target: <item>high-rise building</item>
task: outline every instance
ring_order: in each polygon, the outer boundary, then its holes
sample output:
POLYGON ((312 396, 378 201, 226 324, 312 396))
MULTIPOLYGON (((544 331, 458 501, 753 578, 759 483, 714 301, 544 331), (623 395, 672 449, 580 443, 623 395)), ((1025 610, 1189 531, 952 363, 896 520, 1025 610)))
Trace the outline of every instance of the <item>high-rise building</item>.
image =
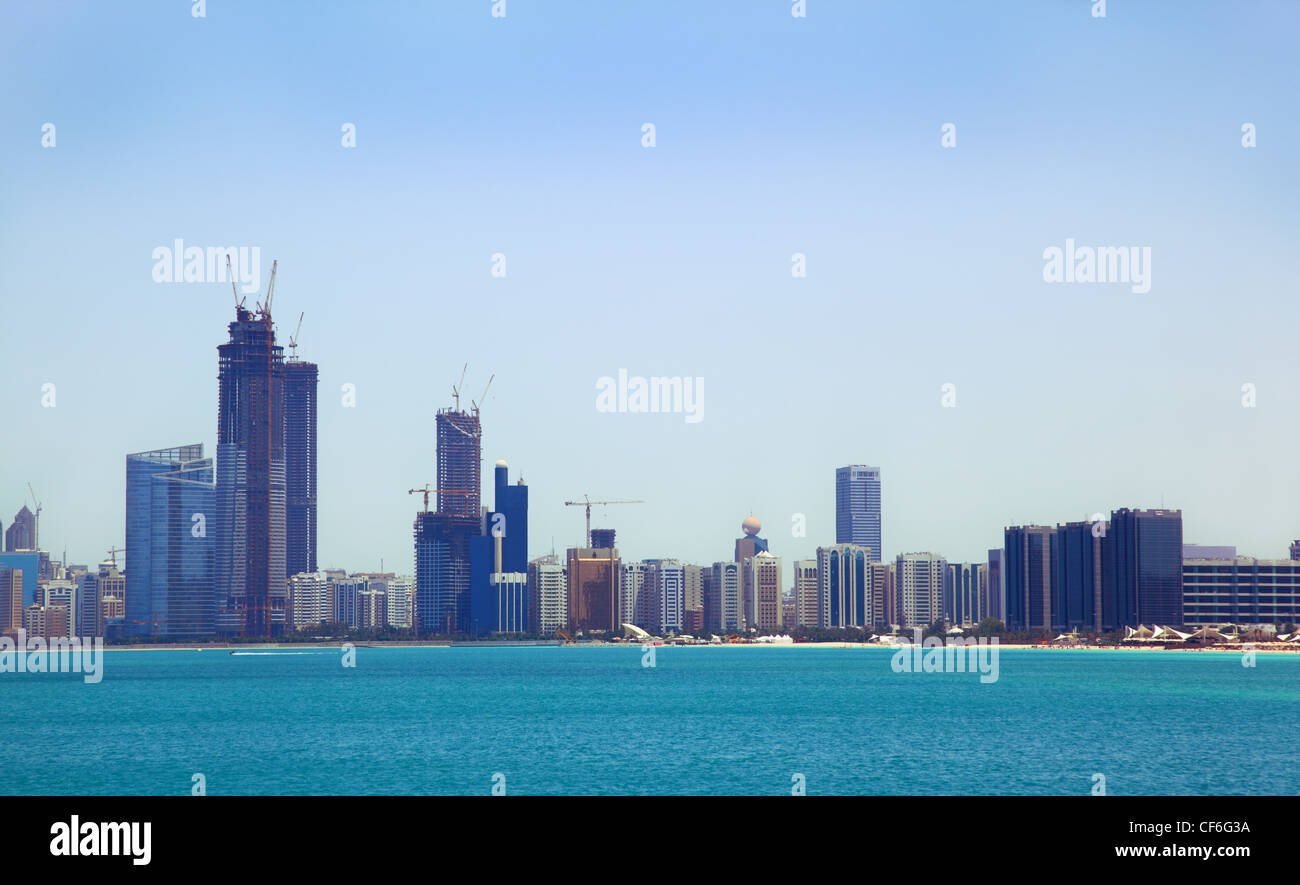
POLYGON ((125 592, 127 632, 142 636, 207 637, 215 633, 218 596, 214 573, 215 486, 212 459, 204 458, 201 443, 126 455, 126 551, 128 564, 125 592))
POLYGON ((564 566, 553 553, 529 562, 528 583, 531 600, 530 608, 531 632, 548 636, 565 627, 568 620, 568 584, 564 566))
POLYGON ((779 630, 784 626, 782 560, 763 549, 743 562, 747 577, 745 584, 749 591, 752 608, 747 618, 747 624, 765 632, 779 630))
MULTIPOLYGON (((277 345, 269 311, 261 310, 256 314, 240 306, 229 328, 229 341, 219 346, 219 410, 217 444, 215 555, 217 592, 224 612, 219 621, 220 629, 237 631, 243 635, 268 637, 283 628, 287 596, 286 551, 286 488, 283 349, 277 345)), ((128 553, 128 574, 136 568, 128 553)))
MULTIPOLYGON (((490 543, 472 540, 486 536, 485 514, 481 509, 481 426, 477 406, 471 413, 460 410, 457 397, 457 407, 440 409, 435 416, 436 441, 437 511, 418 514, 415 526, 417 631, 423 634, 452 634, 469 633, 475 630, 473 613, 474 559, 473 548, 478 547, 480 582, 488 585, 490 543)), ((526 519, 523 545, 526 552, 526 519)))
POLYGON ((286 572, 289 576, 317 570, 317 404, 318 364, 299 360, 294 355, 284 365, 285 467, 286 509, 285 514, 286 572))
POLYGON ((473 631, 477 634, 492 632, 522 633, 528 630, 527 556, 528 534, 528 488, 521 479, 514 485, 509 485, 507 461, 497 460, 494 473, 494 510, 486 513, 486 533, 471 539, 471 573, 472 583, 471 616, 473 631))
POLYGON ((1101 520, 1065 523, 1057 525, 1054 551, 1055 570, 1051 586, 1049 620, 1051 629, 1058 631, 1102 631, 1102 596, 1104 579, 1103 546, 1107 524, 1101 520))
POLYGON ((59 579, 55 579, 45 583, 42 589, 42 606, 46 613, 46 627, 50 638, 63 638, 70 639, 77 635, 74 628, 77 619, 76 604, 76 596, 77 590, 75 582, 59 579), (52 630, 51 613, 61 610, 57 623, 52 630))
POLYGON ((836 544, 853 544, 870 550, 872 561, 882 561, 882 505, 880 468, 863 465, 849 465, 836 469, 836 544))
POLYGON ((1185 560, 1182 567, 1183 603, 1183 623, 1194 628, 1227 624, 1246 625, 1300 623, 1300 560, 1265 560, 1248 557, 1185 560))
POLYGON ((0 566, 0 634, 15 634, 18 629, 23 627, 23 570, 0 566))
POLYGON ((615 540, 616 534, 616 529, 602 529, 599 528, 591 530, 591 544, 593 548, 600 549, 613 549, 617 546, 615 540))
POLYGON ((744 629, 744 618, 742 604, 742 592, 741 565, 737 562, 715 562, 705 574, 706 628, 717 634, 734 634, 744 629))
POLYGON ((796 560, 793 564, 793 583, 792 592, 794 608, 794 624, 801 627, 813 627, 820 626, 819 585, 819 577, 818 560, 814 559, 796 560))
POLYGON ((648 610, 649 604, 646 598, 644 585, 647 568, 647 563, 640 561, 622 561, 620 567, 619 614, 619 623, 631 623, 643 629, 648 629, 647 624, 651 621, 652 617, 648 610))
POLYGON ((1300 561, 1300 540, 1292 540, 1290 547, 1290 559, 1294 561, 1300 561))
POLYGON ((324 572, 314 571, 295 574, 289 580, 288 607, 291 629, 295 631, 300 631, 329 622, 333 617, 333 601, 330 593, 332 586, 324 572))
POLYGON ((896 580, 896 562, 871 563, 871 577, 874 606, 877 613, 875 627, 892 627, 900 624, 896 580))
POLYGON ((100 605, 100 632, 120 634, 130 624, 126 624, 126 577, 118 568, 115 562, 100 562, 97 583, 100 605))
POLYGON ((582 632, 605 631, 621 633, 619 589, 620 563, 617 548, 570 548, 567 552, 567 570, 569 589, 569 625, 573 630, 582 632))
POLYGON ((1001 620, 1005 620, 1005 592, 1002 548, 993 548, 988 550, 987 578, 988 598, 987 616, 1001 620))
POLYGON ((954 626, 975 626, 987 611, 987 565, 983 563, 966 563, 948 562, 945 567, 943 595, 943 617, 954 626))
POLYGON ((647 560, 641 597, 642 607, 647 619, 646 623, 637 625, 652 633, 681 633, 684 608, 684 567, 679 561, 668 559, 647 560))
POLYGON ((11 552, 35 549, 35 516, 24 504, 15 516, 10 526, 5 532, 5 552, 11 552))
POLYGON ((943 617, 942 602, 946 562, 943 557, 928 552, 899 554, 896 560, 896 578, 898 601, 902 625, 906 627, 926 627, 943 617))
POLYGON ((876 610, 871 571, 871 552, 867 547, 848 543, 838 543, 834 545, 817 548, 816 564, 818 587, 817 625, 828 628, 871 627, 877 623, 878 615, 876 610))
POLYGON ((683 632, 694 635, 704 630, 703 578, 705 567, 687 564, 683 566, 683 605, 682 628, 683 632))
POLYGON ((760 553, 768 551, 768 542, 757 534, 761 529, 761 521, 752 515, 745 518, 741 525, 743 534, 735 543, 735 561, 741 566, 740 570, 743 628, 757 628, 757 599, 752 581, 753 573, 748 564, 750 559, 760 553))
POLYGON ((1109 552, 1103 597, 1103 623, 1110 622, 1105 609, 1115 612, 1114 626, 1135 626, 1139 624, 1179 625, 1183 623, 1182 552, 1182 519, 1180 510, 1132 510, 1124 508, 1113 512, 1104 540, 1109 552))
POLYGON ((1052 526, 1008 526, 1004 531, 1003 579, 1005 583, 1005 624, 1009 630, 1050 630, 1049 622, 1052 586, 1055 575, 1054 555, 1056 531, 1052 526))
MULTIPOLYGON (((20 575, 22 582, 22 610, 33 604, 39 604, 39 584, 40 558, 38 552, 33 550, 13 551, 0 554, 0 569, 16 570, 20 575)), ((16 625, 21 627, 21 619, 16 625)))

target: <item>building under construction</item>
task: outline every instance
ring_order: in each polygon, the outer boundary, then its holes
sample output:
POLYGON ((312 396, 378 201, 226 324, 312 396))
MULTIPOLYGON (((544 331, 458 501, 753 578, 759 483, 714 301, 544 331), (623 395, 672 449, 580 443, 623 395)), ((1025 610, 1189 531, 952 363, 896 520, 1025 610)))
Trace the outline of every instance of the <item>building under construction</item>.
POLYGON ((217 449, 215 556, 218 601, 223 607, 219 628, 248 636, 271 636, 283 627, 286 598, 286 485, 283 348, 277 345, 269 311, 274 281, 274 270, 266 304, 256 314, 237 303, 235 321, 229 324, 229 342, 219 346, 219 411, 217 449))
MULTIPOLYGON (((289 576, 317 570, 317 402, 318 366, 314 363, 298 360, 295 353, 284 365, 286 500, 286 571, 289 576)), ((291 350, 296 350, 296 342, 291 338, 291 350)))
POLYGON ((484 514, 481 508, 481 427, 478 403, 472 403, 470 412, 460 409, 460 386, 453 387, 455 407, 440 409, 435 416, 436 446, 437 509, 433 513, 426 510, 416 516, 414 528, 416 585, 416 631, 425 634, 450 634, 471 632, 471 539, 485 534, 484 514))

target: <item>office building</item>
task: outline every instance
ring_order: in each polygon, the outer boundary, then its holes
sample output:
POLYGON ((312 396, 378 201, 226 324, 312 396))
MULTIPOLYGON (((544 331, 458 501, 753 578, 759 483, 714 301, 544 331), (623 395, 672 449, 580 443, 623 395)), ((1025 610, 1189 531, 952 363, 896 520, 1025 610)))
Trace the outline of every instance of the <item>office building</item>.
POLYGON ((1002 548, 993 548, 988 550, 987 561, 987 572, 988 604, 986 617, 994 618, 1005 621, 1005 592, 1002 548))
POLYGON ((959 563, 951 562, 946 565, 944 580, 944 597, 943 616, 952 626, 974 627, 986 615, 988 602, 987 567, 986 563, 959 563))
POLYGON ((882 561, 882 505, 880 468, 863 465, 850 465, 836 469, 836 544, 852 544, 870 550, 872 561, 882 561))
POLYGON ((652 619, 647 609, 648 605, 644 595, 644 584, 648 564, 640 561, 623 561, 620 566, 619 612, 618 620, 620 624, 631 623, 643 629, 650 629, 645 625, 652 619))
POLYGON ((569 626, 575 631, 587 633, 601 631, 622 633, 620 617, 619 581, 621 572, 617 548, 570 548, 567 552, 567 570, 569 589, 569 626))
POLYGON ((896 588, 901 627, 926 627, 943 617, 942 597, 946 562, 943 557, 927 552, 899 554, 896 560, 896 588))
POLYGON ((1106 585, 1103 589, 1103 623, 1107 629, 1144 624, 1176 626, 1183 624, 1182 551, 1182 519, 1180 510, 1132 510, 1125 508, 1112 512, 1105 539, 1110 555, 1106 585))
POLYGON ((669 559, 647 560, 642 590, 639 600, 646 622, 636 625, 654 634, 681 633, 684 608, 684 565, 678 561, 669 559))
MULTIPOLYGON (((0 569, 11 570, 18 572, 22 582, 22 610, 33 604, 39 604, 39 587, 40 557, 38 552, 33 550, 11 551, 0 554, 0 569)), ((19 619, 17 626, 22 626, 19 619)))
POLYGON ((1183 623, 1190 628, 1215 627, 1227 624, 1242 625, 1276 625, 1300 623, 1300 560, 1267 560, 1250 557, 1185 560, 1182 566, 1183 623))
POLYGON ((204 458, 201 443, 126 455, 126 554, 130 567, 126 575, 127 632, 142 636, 194 638, 215 634, 218 596, 214 573, 215 486, 212 459, 204 458))
POLYGON ((15 634, 18 629, 23 627, 23 570, 0 566, 0 635, 15 634))
POLYGON ((877 615, 871 569, 872 553, 867 547, 850 543, 838 543, 834 545, 817 548, 816 573, 818 584, 817 625, 828 628, 870 627, 877 623, 877 615))
POLYGON ((1004 569, 1006 625, 1012 631, 1051 629, 1049 624, 1052 588, 1055 572, 1054 556, 1056 531, 1052 526, 1029 525, 1008 527, 1004 530, 1004 552, 1002 564, 1004 569))
POLYGON ((1098 632, 1102 630, 1104 568, 1103 551, 1108 524, 1104 522, 1079 521, 1057 525, 1054 543, 1054 572, 1051 587, 1048 621, 1052 630, 1060 632, 1098 632))
POLYGON ((682 627, 683 632, 692 635, 700 633, 704 628, 704 578, 705 566, 686 564, 683 568, 683 604, 682 627))
POLYGON ((35 516, 24 504, 16 514, 11 524, 4 534, 5 542, 5 552, 15 552, 36 549, 36 537, 35 516))

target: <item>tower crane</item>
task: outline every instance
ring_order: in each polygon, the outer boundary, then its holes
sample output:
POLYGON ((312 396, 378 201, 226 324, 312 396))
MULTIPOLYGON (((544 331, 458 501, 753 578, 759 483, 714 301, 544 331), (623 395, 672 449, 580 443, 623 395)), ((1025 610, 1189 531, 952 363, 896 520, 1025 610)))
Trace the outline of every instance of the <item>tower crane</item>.
POLYGON ((593 505, 628 504, 632 504, 647 503, 642 500, 626 500, 594 501, 590 500, 589 495, 583 494, 584 501, 566 501, 564 506, 581 506, 585 507, 586 517, 586 541, 587 547, 591 547, 591 509, 593 505))
POLYGON ((299 314, 301 315, 294 333, 289 340, 289 347, 291 352, 290 361, 297 361, 296 352, 297 342, 301 327, 302 322, 305 312, 299 314))
POLYGON ((456 496, 471 497, 477 493, 471 490, 457 489, 437 489, 431 488, 427 482, 423 488, 409 489, 407 494, 419 494, 423 495, 423 513, 428 514, 429 495, 433 494, 442 494, 456 496))
POLYGON ((34 523, 33 528, 33 547, 37 550, 41 549, 39 543, 39 525, 40 515, 43 509, 32 488, 30 482, 28 482, 29 491, 35 507, 34 523))

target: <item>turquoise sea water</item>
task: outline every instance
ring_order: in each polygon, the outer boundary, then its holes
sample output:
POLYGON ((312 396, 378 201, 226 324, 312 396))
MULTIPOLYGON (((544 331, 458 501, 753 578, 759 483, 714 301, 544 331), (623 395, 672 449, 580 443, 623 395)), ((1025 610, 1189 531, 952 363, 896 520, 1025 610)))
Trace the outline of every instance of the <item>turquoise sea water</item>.
POLYGON ((1094 773, 1104 773, 1109 794, 1295 794, 1300 791, 1300 655, 1259 655, 1253 670, 1231 653, 1001 651, 998 682, 984 685, 973 674, 895 674, 889 650, 841 648, 657 648, 656 667, 643 668, 640 647, 358 648, 355 668, 344 668, 337 650, 234 656, 224 651, 106 651, 103 682, 87 686, 77 674, 0 674, 0 794, 189 794, 194 772, 205 775, 208 794, 488 794, 499 772, 509 794, 789 794, 794 773, 802 774, 809 794, 1088 794, 1094 773))

